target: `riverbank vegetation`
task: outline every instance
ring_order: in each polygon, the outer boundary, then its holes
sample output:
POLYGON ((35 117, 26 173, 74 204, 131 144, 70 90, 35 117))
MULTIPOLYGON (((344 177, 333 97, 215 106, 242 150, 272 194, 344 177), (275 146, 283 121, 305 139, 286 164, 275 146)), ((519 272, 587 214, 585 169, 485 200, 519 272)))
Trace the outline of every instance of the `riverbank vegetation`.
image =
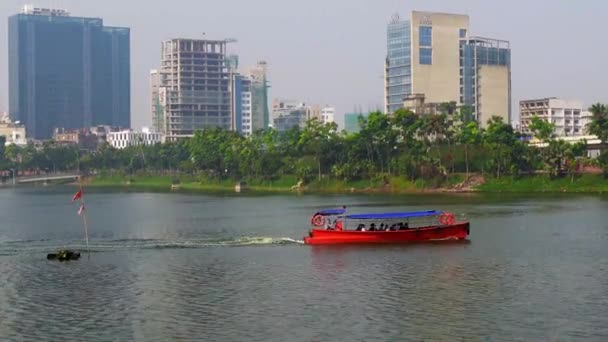
MULTIPOLYGON (((9 146, 0 151, 0 170, 14 169, 52 172, 80 170, 95 177, 90 184, 102 186, 132 184, 166 187, 177 184, 183 188, 204 189, 233 187, 236 182, 246 182, 250 188, 284 190, 296 189, 349 191, 379 190, 394 191, 416 191, 441 188, 445 189, 495 191, 508 190, 518 186, 535 192, 539 178, 545 184, 556 184, 555 191, 561 191, 563 184, 569 183, 567 191, 585 182, 584 190, 602 189, 604 180, 599 176, 581 176, 582 167, 595 166, 608 170, 608 154, 604 153, 594 161, 585 157, 586 143, 569 144, 553 136, 554 125, 533 117, 530 127, 535 137, 545 144, 542 148, 528 144, 527 139, 498 117, 491 118, 483 129, 474 119, 466 106, 457 111, 454 104, 446 104, 441 115, 418 115, 406 110, 400 110, 389 116, 376 111, 360 119, 360 132, 350 134, 338 131, 335 123, 324 124, 316 120, 309 120, 303 129, 297 128, 281 133, 271 129, 257 132, 248 137, 220 129, 197 131, 193 138, 149 146, 132 146, 118 151, 105 144, 93 152, 78 151, 78 147, 47 142, 41 148, 9 146), (485 185, 468 183, 472 178, 488 180, 485 185)), ((594 115, 588 130, 603 140, 608 139, 608 111, 605 105, 598 104, 591 107, 594 115)), ((543 184, 542 189, 554 189, 543 184)))

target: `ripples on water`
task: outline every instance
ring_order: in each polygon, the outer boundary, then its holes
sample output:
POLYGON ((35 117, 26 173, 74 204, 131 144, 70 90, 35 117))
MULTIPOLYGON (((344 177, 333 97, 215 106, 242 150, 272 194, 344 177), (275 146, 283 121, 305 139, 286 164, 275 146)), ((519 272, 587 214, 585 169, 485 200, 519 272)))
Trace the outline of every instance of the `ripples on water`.
MULTIPOLYGON (((0 340, 139 341, 201 340, 216 341, 274 341, 531 340, 608 340, 608 219, 603 202, 597 199, 559 200, 510 200, 503 203, 458 203, 433 197, 425 205, 465 213, 473 221, 471 243, 439 243, 397 246, 303 246, 299 238, 306 232, 295 222, 306 222, 312 207, 345 201, 377 211, 404 207, 421 210, 423 205, 395 197, 375 206, 370 198, 269 197, 249 199, 159 195, 164 209, 155 216, 149 216, 161 206, 147 193, 136 203, 137 193, 124 202, 119 195, 104 194, 89 199, 99 207, 115 202, 113 217, 106 218, 108 224, 92 231, 90 258, 85 253, 78 262, 60 263, 45 260, 46 253, 62 247, 83 248, 77 220, 67 215, 57 215, 58 227, 66 227, 63 231, 39 230, 33 220, 20 223, 12 216, 6 220, 16 230, 0 230, 0 340), (247 214, 230 216, 218 209, 220 203, 247 214), (275 215, 260 215, 261 207, 275 215), (119 212, 124 206, 130 210, 127 216, 119 212), (181 226, 175 226, 175 218, 180 217, 181 226)), ((35 195, 20 194, 22 202, 34 203, 44 200, 35 195)), ((92 222, 102 221, 93 215, 92 222)))

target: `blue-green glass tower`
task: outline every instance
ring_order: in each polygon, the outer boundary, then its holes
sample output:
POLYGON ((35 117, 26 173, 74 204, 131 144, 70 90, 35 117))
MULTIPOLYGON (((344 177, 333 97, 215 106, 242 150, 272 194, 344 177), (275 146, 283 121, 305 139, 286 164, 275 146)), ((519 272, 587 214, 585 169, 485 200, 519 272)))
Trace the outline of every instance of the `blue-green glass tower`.
POLYGON ((47 139, 51 137, 55 128, 75 129, 97 125, 112 125, 126 128, 130 127, 130 32, 128 28, 104 26, 102 19, 94 18, 72 17, 66 11, 25 7, 23 13, 9 17, 9 110, 12 121, 21 121, 26 127, 28 136, 35 139, 47 139))

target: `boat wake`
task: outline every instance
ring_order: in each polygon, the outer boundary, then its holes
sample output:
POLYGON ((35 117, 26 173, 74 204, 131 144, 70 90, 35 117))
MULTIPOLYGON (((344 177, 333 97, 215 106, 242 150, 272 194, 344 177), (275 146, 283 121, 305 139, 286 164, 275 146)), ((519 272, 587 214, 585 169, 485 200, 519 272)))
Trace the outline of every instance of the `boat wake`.
MULTIPOLYGON (((174 240, 162 239, 130 239, 108 240, 90 240, 90 252, 103 252, 123 250, 168 249, 185 249, 189 248, 194 249, 201 248, 228 247, 279 246, 304 244, 304 241, 285 237, 240 237, 229 239, 178 239, 174 240)), ((46 253, 60 249, 86 250, 86 245, 81 241, 39 240, 37 241, 30 240, 26 241, 8 241, 0 242, 0 256, 14 255, 23 253, 42 252, 46 253)))

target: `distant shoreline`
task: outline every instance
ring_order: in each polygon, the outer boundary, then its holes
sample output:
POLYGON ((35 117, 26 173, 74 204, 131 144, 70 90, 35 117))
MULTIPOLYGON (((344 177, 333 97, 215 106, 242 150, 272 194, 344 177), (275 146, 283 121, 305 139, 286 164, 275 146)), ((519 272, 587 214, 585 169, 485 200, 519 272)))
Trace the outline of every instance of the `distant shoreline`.
MULTIPOLYGON (((515 179, 510 177, 485 179, 478 184, 471 184, 455 183, 432 187, 420 182, 413 182, 397 178, 392 178, 386 183, 369 180, 349 183, 333 180, 312 181, 308 184, 298 187, 293 177, 264 182, 258 181, 251 184, 243 184, 240 192, 267 193, 351 194, 461 194, 484 193, 582 193, 598 194, 608 193, 608 181, 601 175, 586 174, 573 178, 565 177, 552 180, 545 176, 528 176, 515 179)), ((97 188, 115 188, 139 190, 203 192, 237 192, 235 188, 237 182, 229 180, 216 181, 212 180, 201 181, 192 176, 180 177, 178 183, 174 177, 168 176, 94 176, 86 179, 84 184, 88 187, 97 188)))

